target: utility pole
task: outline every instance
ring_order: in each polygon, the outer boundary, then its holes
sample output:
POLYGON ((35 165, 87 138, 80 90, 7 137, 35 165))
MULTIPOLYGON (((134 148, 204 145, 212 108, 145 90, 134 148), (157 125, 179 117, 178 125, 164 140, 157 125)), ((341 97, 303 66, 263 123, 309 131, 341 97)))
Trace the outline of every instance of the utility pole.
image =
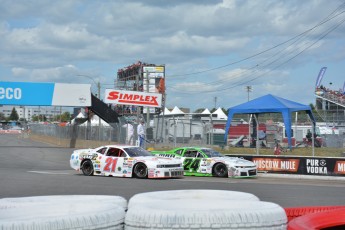
MULTIPOLYGON (((252 114, 248 115, 248 137, 249 147, 251 144, 251 115, 252 114)), ((252 86, 246 86, 247 93, 248 97, 248 103, 250 99, 249 95, 250 97, 250 92, 252 92, 252 86)))
MULTIPOLYGON (((139 91, 139 82, 142 75, 142 68, 144 67, 140 66, 139 71, 137 75, 135 75, 135 82, 136 86, 135 90, 138 91, 139 91)), ((136 106, 136 111, 137 115, 136 113, 137 119, 137 124, 141 123, 140 122, 139 120, 140 112, 140 107, 138 106, 136 106)))
POLYGON ((246 88, 248 95, 248 102, 250 98, 249 96, 251 91, 252 93, 252 86, 246 86, 246 88))

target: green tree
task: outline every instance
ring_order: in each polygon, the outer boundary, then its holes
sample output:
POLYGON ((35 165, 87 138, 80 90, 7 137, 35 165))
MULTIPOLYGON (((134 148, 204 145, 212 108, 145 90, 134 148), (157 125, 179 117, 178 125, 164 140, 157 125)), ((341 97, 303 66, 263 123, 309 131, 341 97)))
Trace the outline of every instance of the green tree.
POLYGON ((193 112, 195 113, 201 113, 206 109, 204 108, 198 108, 198 109, 193 112))
POLYGON ((31 119, 33 121, 37 122, 38 121, 42 121, 40 122, 44 121, 47 121, 47 119, 45 115, 43 115, 39 114, 41 115, 36 116, 38 115, 33 115, 31 119))
POLYGON ((224 113, 224 114, 228 116, 228 110, 224 108, 222 108, 222 110, 224 113))
POLYGON ((18 121, 19 117, 17 112, 15 108, 13 106, 13 108, 9 117, 9 120, 16 121, 18 121))
POLYGON ((2 113, 0 113, 0 121, 2 121, 6 120, 6 118, 4 114, 2 113))
POLYGON ((31 118, 32 121, 37 122, 39 120, 37 115, 33 115, 31 118))
POLYGON ((41 114, 37 117, 39 117, 39 121, 45 121, 43 122, 47 121, 47 117, 45 115, 41 115, 41 114))
MULTIPOLYGON (((69 112, 63 112, 65 113, 61 114, 61 122, 66 122, 70 121, 71 115, 69 112)), ((59 118, 59 122, 60 120, 60 115, 58 116, 59 118)))

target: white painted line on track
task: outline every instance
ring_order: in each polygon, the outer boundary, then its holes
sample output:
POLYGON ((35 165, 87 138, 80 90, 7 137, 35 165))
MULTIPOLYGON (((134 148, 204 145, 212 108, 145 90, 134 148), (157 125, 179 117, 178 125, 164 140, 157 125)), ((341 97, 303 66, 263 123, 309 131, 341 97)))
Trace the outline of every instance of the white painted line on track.
POLYGON ((44 174, 59 175, 69 175, 69 173, 56 172, 48 171, 27 171, 31 173, 44 174))
POLYGON ((171 180, 181 182, 195 182, 212 183, 239 183, 235 181, 234 181, 230 180, 232 179, 226 180, 226 178, 223 180, 217 180, 216 178, 209 180, 197 179, 199 178, 195 179, 194 178, 196 177, 193 177, 193 179, 189 178, 177 179, 168 179, 171 180))

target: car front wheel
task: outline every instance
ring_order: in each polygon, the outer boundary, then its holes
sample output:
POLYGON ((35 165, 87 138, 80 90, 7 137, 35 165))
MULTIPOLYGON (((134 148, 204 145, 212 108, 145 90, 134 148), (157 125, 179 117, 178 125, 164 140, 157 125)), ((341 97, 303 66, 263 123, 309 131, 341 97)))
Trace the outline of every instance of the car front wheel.
POLYGON ((134 176, 141 179, 146 178, 147 178, 148 172, 147 167, 146 165, 142 163, 139 163, 135 165, 133 172, 134 176))
POLYGON ((81 169, 83 173, 85 176, 89 176, 93 175, 93 173, 94 171, 92 162, 89 160, 87 160, 83 162, 81 166, 81 169))
POLYGON ((218 177, 227 177, 228 175, 228 170, 226 166, 227 165, 221 164, 223 163, 219 163, 215 165, 213 169, 213 176, 218 177))

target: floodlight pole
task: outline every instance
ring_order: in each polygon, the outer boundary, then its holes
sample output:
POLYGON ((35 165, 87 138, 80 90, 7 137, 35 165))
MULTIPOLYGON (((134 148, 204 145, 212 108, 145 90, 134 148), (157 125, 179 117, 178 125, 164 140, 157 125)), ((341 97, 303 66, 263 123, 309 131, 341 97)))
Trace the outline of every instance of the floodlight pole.
MULTIPOLYGON (((251 136, 250 132, 251 122, 251 115, 248 115, 248 141, 250 146, 251 142, 251 136)), ((246 86, 246 88, 248 96, 248 103, 250 99, 250 98, 249 96, 251 91, 252 93, 252 86, 246 86)))
MULTIPOLYGON (((150 113, 149 108, 151 108, 147 106, 146 108, 147 116, 146 123, 147 121, 146 128, 149 128, 150 126, 150 120, 149 122, 150 117, 150 113)), ((146 71, 146 81, 147 79, 146 85, 147 89, 146 90, 148 94, 149 92, 149 73, 147 69, 146 71)))

